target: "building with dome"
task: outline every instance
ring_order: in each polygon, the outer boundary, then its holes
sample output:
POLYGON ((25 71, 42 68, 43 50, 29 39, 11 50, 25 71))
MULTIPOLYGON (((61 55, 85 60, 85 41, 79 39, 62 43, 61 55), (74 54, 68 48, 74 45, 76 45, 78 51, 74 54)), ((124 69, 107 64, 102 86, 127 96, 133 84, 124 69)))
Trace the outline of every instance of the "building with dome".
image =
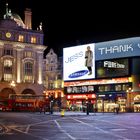
POLYGON ((44 45, 43 46, 43 41, 44 35, 41 27, 37 30, 32 30, 32 13, 30 9, 26 9, 25 12, 25 19, 24 23, 18 14, 13 14, 8 8, 8 4, 6 4, 6 12, 3 18, 0 22, 0 88, 0 99, 4 99, 8 98, 10 94, 30 94, 39 95, 43 93, 44 89, 43 82, 42 83, 43 73, 42 65, 43 63, 43 56, 44 50, 48 47, 44 45))

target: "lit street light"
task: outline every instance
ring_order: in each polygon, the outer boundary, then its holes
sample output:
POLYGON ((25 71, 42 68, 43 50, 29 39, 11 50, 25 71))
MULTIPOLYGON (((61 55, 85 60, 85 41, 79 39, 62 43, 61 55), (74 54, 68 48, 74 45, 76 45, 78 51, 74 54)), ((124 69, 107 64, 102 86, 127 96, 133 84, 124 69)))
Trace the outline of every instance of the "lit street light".
POLYGON ((11 87, 15 87, 16 85, 15 81, 12 81, 10 84, 11 87))
POLYGON ((127 109, 128 112, 132 112, 132 99, 131 95, 133 91, 133 90, 130 86, 126 92, 127 92, 127 107, 128 111, 127 109))
POLYGON ((88 94, 86 97, 86 102, 87 110, 86 111, 88 116, 89 114, 89 105, 88 98, 88 94))

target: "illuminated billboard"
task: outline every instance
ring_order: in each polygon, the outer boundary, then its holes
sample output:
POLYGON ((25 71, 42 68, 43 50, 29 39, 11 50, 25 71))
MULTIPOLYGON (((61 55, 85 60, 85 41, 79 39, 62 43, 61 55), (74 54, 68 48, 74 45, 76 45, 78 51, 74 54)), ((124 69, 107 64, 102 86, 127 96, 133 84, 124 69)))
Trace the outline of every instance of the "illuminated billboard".
POLYGON ((95 45, 95 53, 96 51, 95 59, 97 60, 114 59, 114 58, 129 57, 140 56, 140 37, 132 37, 134 38, 129 38, 116 40, 103 42, 97 43, 95 45))
POLYGON ((71 47, 63 48, 63 75, 64 81, 82 80, 87 79, 91 79, 95 78, 95 46, 92 42, 92 44, 90 44, 75 46, 71 47))
POLYGON ((96 69, 97 69, 96 73, 96 77, 99 78, 104 78, 113 77, 128 76, 129 74, 129 60, 127 59, 110 59, 112 60, 107 60, 97 61, 96 64, 96 69))

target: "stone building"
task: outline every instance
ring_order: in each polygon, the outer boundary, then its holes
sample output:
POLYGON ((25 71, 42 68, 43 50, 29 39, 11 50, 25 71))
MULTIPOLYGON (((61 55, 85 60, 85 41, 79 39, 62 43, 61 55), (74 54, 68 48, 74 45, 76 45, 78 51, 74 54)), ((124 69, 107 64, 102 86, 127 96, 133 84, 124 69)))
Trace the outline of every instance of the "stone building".
POLYGON ((63 62, 62 57, 58 57, 58 56, 54 51, 53 49, 50 49, 48 53, 46 54, 46 58, 44 60, 44 69, 43 73, 44 77, 43 82, 44 80, 44 85, 46 89, 46 95, 53 94, 53 95, 56 99, 58 97, 62 97, 64 96, 63 89, 63 76, 62 72, 63 68, 62 69, 63 65, 63 62))
POLYGON ((9 8, 8 10, 8 4, 6 4, 6 12, 3 18, 0 22, 0 98, 7 98, 11 94, 33 94, 37 95, 42 94, 44 90, 43 81, 43 71, 42 67, 43 57, 44 50, 48 47, 43 45, 43 41, 44 35, 42 29, 42 23, 37 30, 33 30, 32 27, 32 13, 30 9, 26 9, 25 12, 25 18, 24 23, 18 14, 13 14, 9 8))

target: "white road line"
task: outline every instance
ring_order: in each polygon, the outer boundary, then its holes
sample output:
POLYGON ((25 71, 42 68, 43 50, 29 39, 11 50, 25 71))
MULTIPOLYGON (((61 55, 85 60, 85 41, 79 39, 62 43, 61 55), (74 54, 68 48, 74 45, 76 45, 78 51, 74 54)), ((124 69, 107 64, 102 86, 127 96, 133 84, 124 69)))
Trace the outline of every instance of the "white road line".
POLYGON ((99 121, 109 123, 115 125, 121 126, 125 128, 135 129, 138 130, 136 129, 138 128, 134 127, 130 126, 132 127, 121 124, 108 121, 104 120, 100 120, 96 119, 94 120, 99 121))
POLYGON ((28 132, 30 128, 30 125, 28 125, 25 131, 25 133, 29 133, 28 132))
POLYGON ((124 140, 131 140, 127 138, 116 134, 109 132, 111 131, 106 131, 98 127, 95 127, 96 129, 106 134, 114 136, 118 138, 120 138, 124 140))
POLYGON ((0 124, 5 130, 5 131, 1 133, 7 133, 9 129, 4 125, 2 124, 0 124))
POLYGON ((23 134, 29 135, 33 137, 42 139, 43 140, 49 140, 47 139, 39 136, 35 136, 34 134, 27 133, 15 128, 10 128, 13 130, 19 132, 23 134))
MULTIPOLYGON (((28 125, 33 126, 43 124, 55 121, 53 120, 46 120, 48 121, 44 121, 33 123, 30 124, 28 125)), ((58 118, 60 119, 55 119, 57 120, 61 120, 66 118, 58 118)))
POLYGON ((93 127, 93 125, 86 123, 77 119, 70 117, 72 119, 80 123, 88 126, 93 127))
MULTIPOLYGON (((128 138, 121 136, 115 134, 110 132, 111 131, 106 131, 98 127, 95 127, 95 128, 101 132, 105 133, 106 134, 114 136, 118 138, 120 138, 124 140, 130 140, 128 138)), ((94 127, 93 125, 86 123, 77 119, 71 117, 71 119, 75 120, 76 121, 81 123, 82 124, 92 127, 94 127)))
POLYGON ((54 121, 59 129, 59 130, 65 134, 72 140, 76 140, 77 139, 69 134, 69 133, 62 129, 61 125, 59 124, 57 120, 54 120, 54 121))

